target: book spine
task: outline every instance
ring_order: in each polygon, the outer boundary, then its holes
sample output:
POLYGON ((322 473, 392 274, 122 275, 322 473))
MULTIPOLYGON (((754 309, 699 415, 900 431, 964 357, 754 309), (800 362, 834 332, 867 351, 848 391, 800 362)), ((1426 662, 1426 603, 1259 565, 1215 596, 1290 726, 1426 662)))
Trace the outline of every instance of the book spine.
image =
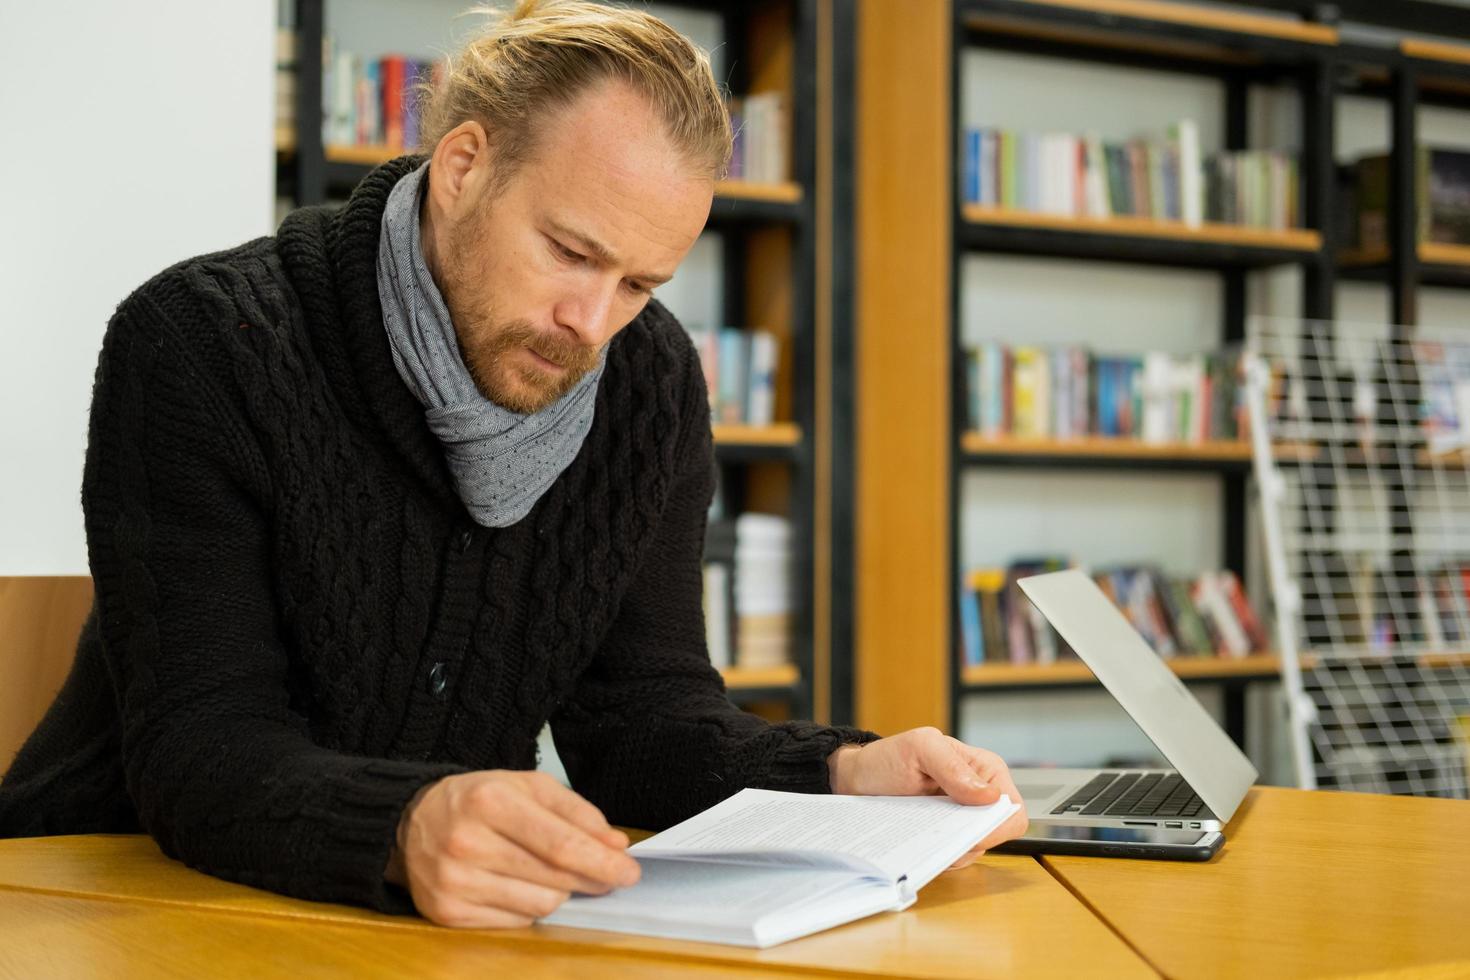
POLYGON ((384 56, 381 62, 381 87, 382 97, 381 106, 383 141, 388 146, 399 148, 404 147, 403 110, 403 96, 405 74, 404 57, 396 55, 384 56))
POLYGON ((752 331, 749 338, 750 356, 748 375, 746 423, 756 426, 769 426, 774 422, 775 378, 778 356, 778 342, 774 335, 765 331, 752 331))
POLYGON ((720 422, 727 424, 741 424, 744 420, 745 414, 744 395, 747 387, 746 376, 748 368, 748 339, 744 332, 735 328, 723 328, 719 335, 719 366, 718 405, 720 422))
POLYGON ((962 174, 963 172, 962 199, 968 203, 979 203, 982 199, 981 188, 983 183, 982 140, 982 132, 976 129, 968 129, 965 133, 962 174))

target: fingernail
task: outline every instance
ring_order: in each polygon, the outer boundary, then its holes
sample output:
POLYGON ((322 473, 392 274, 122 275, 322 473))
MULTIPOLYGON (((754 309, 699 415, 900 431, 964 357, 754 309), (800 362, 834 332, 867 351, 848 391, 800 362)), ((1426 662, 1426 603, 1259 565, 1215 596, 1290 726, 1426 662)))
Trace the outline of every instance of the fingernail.
POLYGON ((973 776, 969 780, 969 784, 972 789, 981 790, 988 788, 988 782, 973 776))

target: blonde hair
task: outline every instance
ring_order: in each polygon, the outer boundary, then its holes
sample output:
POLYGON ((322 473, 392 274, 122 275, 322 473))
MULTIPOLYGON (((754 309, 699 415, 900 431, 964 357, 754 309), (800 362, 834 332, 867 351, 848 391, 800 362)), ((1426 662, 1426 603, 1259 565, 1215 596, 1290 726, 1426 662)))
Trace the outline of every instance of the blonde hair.
POLYGON ((519 0, 508 13, 486 5, 469 11, 494 17, 493 25, 448 61, 438 88, 419 87, 423 112, 419 150, 431 154, 444 135, 465 121, 478 121, 489 132, 500 183, 533 153, 540 119, 570 103, 592 85, 609 79, 624 82, 649 101, 671 141, 693 166, 718 179, 726 173, 732 142, 729 115, 706 54, 668 25, 646 12, 606 6, 587 0, 519 0))

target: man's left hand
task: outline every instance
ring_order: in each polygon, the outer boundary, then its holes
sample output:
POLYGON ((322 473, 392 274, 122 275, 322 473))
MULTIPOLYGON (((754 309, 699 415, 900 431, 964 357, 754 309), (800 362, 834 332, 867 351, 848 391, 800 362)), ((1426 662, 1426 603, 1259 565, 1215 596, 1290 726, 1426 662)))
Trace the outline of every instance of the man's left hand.
POLYGON ((964 867, 998 844, 1025 834, 1028 824, 1023 803, 1005 762, 995 753, 967 745, 931 727, 915 729, 863 745, 843 745, 828 757, 831 789, 834 794, 867 795, 946 795, 966 805, 986 805, 996 802, 1003 793, 1021 807, 987 838, 953 864, 951 869, 964 867))

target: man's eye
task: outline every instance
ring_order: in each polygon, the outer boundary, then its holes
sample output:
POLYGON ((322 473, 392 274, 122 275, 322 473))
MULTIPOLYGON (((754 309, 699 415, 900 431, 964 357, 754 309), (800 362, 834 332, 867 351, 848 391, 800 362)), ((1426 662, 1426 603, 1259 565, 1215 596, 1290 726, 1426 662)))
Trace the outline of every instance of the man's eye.
POLYGON ((579 261, 585 257, 581 254, 569 248, 557 241, 553 240, 553 246, 557 253, 564 259, 571 261, 579 261))
POLYGON ((625 280, 625 286, 630 292, 641 296, 650 294, 653 291, 648 287, 632 281, 625 280))

